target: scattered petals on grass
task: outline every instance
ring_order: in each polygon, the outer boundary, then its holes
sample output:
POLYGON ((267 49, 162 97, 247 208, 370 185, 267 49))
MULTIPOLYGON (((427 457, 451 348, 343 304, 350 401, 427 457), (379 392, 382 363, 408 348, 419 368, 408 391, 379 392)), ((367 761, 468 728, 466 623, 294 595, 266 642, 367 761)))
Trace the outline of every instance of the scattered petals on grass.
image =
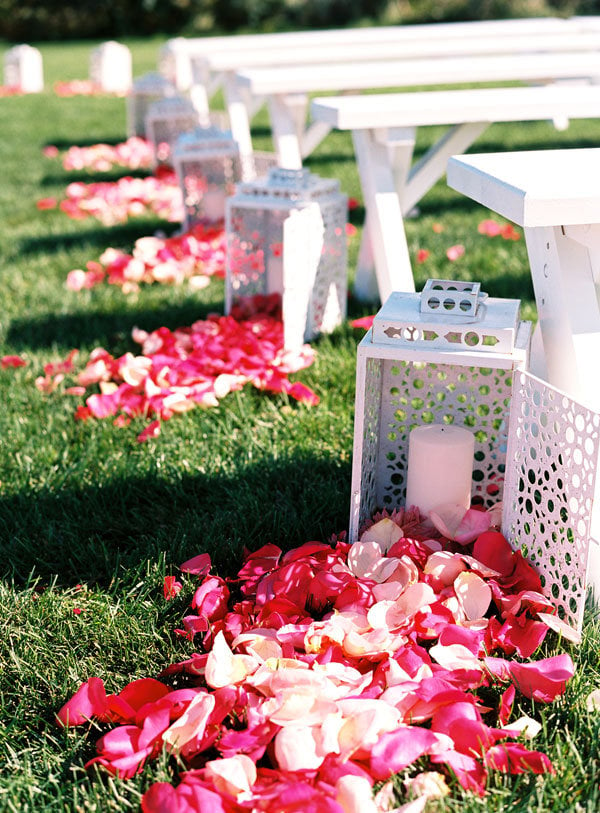
POLYGON ((76 373, 73 363, 78 351, 71 351, 65 360, 44 366, 44 375, 36 378, 37 389, 47 394, 56 391, 67 375, 76 376, 77 393, 97 387, 75 411, 75 420, 114 418, 115 425, 124 426, 132 418, 140 416, 151 421, 136 438, 142 443, 159 436, 163 422, 197 407, 216 407, 226 395, 249 384, 260 390, 286 394, 291 398, 309 406, 318 405, 319 397, 303 383, 290 381, 289 375, 311 366, 316 352, 307 344, 295 351, 285 350, 280 295, 250 297, 233 308, 230 316, 213 315, 192 325, 174 330, 162 327, 151 333, 135 328, 132 333, 134 341, 141 345, 141 355, 128 352, 117 358, 101 347, 93 350, 86 365, 76 373))
POLYGON ((163 592, 165 600, 170 600, 176 597, 183 587, 182 583, 177 580, 175 576, 165 576, 163 586, 163 592))
POLYGON ((126 176, 114 182, 95 182, 91 183, 73 182, 67 186, 65 199, 60 202, 60 210, 73 219, 84 219, 91 216, 96 218, 105 225, 113 225, 127 221, 131 217, 152 213, 171 222, 181 222, 184 214, 181 191, 174 172, 167 168, 159 168, 154 175, 142 178, 126 176))
POLYGON ((110 92, 106 91, 100 86, 90 80, 74 79, 76 80, 58 81, 54 83, 53 88, 55 94, 61 97, 88 96, 110 95, 115 96, 124 96, 125 92, 110 92))
POLYGON ((58 200, 54 197, 48 197, 40 199, 36 202, 37 209, 41 210, 48 210, 55 209, 58 205, 58 200))
POLYGON ((586 708, 588 712, 596 712, 600 711, 600 689, 595 689, 587 696, 586 701, 586 708))
POLYGON ((20 86, 16 86, 0 85, 0 97, 16 96, 23 95, 24 93, 20 86))
MULTIPOLYGON (((468 549, 442 537, 431 538, 431 530, 413 509, 383 516, 351 547, 341 533, 328 544, 313 541, 285 553, 272 543, 248 554, 236 578, 226 582, 210 573, 210 557, 204 553, 181 565, 181 570, 199 581, 180 634, 189 640, 195 654, 164 669, 158 681, 135 681, 117 695, 107 695, 99 678, 88 679, 57 714, 61 725, 77 725, 94 718, 114 725, 97 743, 98 756, 89 762, 125 779, 134 775, 166 748, 182 762, 179 785, 157 782, 144 795, 141 808, 148 813, 170 810, 270 810, 275 800, 286 799, 286 810, 338 812, 424 809, 425 801, 447 795, 453 782, 484 796, 489 771, 545 773, 555 770, 547 756, 516 741, 533 721, 526 717, 509 724, 516 693, 548 704, 562 694, 574 668, 567 653, 527 664, 509 659, 514 650, 493 633, 515 606, 521 627, 535 626, 531 591, 520 586, 540 581, 518 553, 501 551, 501 573, 474 558, 477 543, 468 549), (441 557, 461 563, 455 577, 442 577, 441 557), (374 784, 405 771, 404 789, 387 781, 374 796, 374 784), (185 676, 185 689, 170 688, 169 681, 185 676)), ((172 598, 181 587, 174 577, 164 579, 164 598, 172 598)), ((479 549, 491 555, 489 530, 479 549)))
POLYGON ((520 232, 516 231, 511 223, 507 223, 503 224, 493 219, 485 219, 478 224, 478 232, 486 236, 491 237, 501 236, 504 240, 511 240, 515 241, 521 239, 521 235, 520 232))
POLYGON ((6 355, 0 358, 0 365, 2 369, 15 368, 26 366, 28 362, 20 356, 16 355, 6 355))
POLYGON ((420 264, 426 261, 429 257, 431 252, 426 249, 418 249, 416 257, 416 262, 420 264))
MULTIPOLYGON (((64 155, 62 160, 63 168, 68 171, 88 169, 97 172, 108 171, 116 167, 121 167, 133 170, 142 169, 150 169, 154 163, 154 153, 152 145, 145 139, 134 136, 116 145, 111 145, 100 143, 89 146, 71 146, 64 155)), ((49 157, 55 157, 59 151, 48 153, 46 148, 43 153, 49 157)))
POLYGON ((375 316, 376 315, 368 315, 351 321, 351 327, 356 329, 360 329, 369 330, 372 326, 375 316))
POLYGON ((464 245, 457 244, 450 247, 446 250, 446 255, 449 261, 455 261, 464 255, 465 251, 464 245))
POLYGON ((160 435, 161 429, 161 425, 159 420, 152 421, 138 436, 136 440, 140 443, 143 443, 151 439, 155 439, 160 435))
POLYGON ((444 227, 442 223, 438 222, 434 222, 436 223, 433 223, 432 228, 433 232, 437 234, 441 233, 444 231, 444 227))
POLYGON ((76 291, 93 288, 104 282, 119 286, 128 294, 138 290, 140 285, 155 283, 177 285, 187 280, 197 288, 207 285, 211 276, 225 278, 225 233, 223 228, 198 224, 186 233, 169 237, 152 236, 139 238, 135 243, 132 254, 113 248, 105 249, 98 262, 92 260, 86 264, 86 270, 74 269, 67 275, 66 288, 76 291))

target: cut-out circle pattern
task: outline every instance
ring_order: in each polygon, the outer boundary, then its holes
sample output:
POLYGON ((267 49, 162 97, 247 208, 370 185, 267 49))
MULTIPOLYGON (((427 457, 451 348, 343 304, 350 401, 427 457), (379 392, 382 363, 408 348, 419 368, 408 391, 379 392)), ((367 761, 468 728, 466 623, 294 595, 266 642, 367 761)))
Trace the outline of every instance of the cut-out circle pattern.
POLYGON ((505 531, 514 548, 520 548, 540 574, 545 592, 556 604, 561 617, 581 630, 585 600, 590 528, 599 448, 600 416, 576 402, 544 382, 520 371, 516 374, 513 401, 513 420, 509 439, 504 514, 505 531))

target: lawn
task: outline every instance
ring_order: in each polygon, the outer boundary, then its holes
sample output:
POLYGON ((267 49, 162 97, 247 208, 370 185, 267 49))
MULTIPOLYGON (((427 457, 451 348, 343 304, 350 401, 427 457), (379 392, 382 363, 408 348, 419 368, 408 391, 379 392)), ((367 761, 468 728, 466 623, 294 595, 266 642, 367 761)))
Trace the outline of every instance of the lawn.
MULTIPOLYGON (((185 326, 223 307, 223 283, 215 279, 202 291, 155 285, 129 297, 113 285, 75 293, 64 288, 67 272, 97 258, 108 245, 130 250, 135 238, 173 227, 147 216, 109 229, 90 219, 75 222, 59 211, 38 211, 37 199, 62 195, 69 181, 96 179, 88 173, 66 173, 58 160, 43 157, 42 147, 118 142, 125 137, 125 101, 101 97, 58 98, 51 90, 54 81, 87 77, 90 43, 42 45, 47 91, 39 96, 0 99, 0 272, 1 278, 0 355, 17 354, 28 360, 25 367, 0 371, 0 705, 0 810, 124 810, 138 808, 140 796, 152 781, 171 778, 172 766, 165 758, 146 767, 142 774, 129 782, 87 775, 82 765, 92 756, 99 731, 58 729, 53 714, 88 676, 102 677, 109 691, 117 691, 134 678, 155 675, 169 663, 187 657, 194 647, 174 634, 191 596, 190 585, 172 602, 164 602, 163 576, 178 573, 177 565, 198 553, 209 551, 219 575, 234 575, 246 548, 253 550, 270 541, 287 550, 309 540, 326 540, 348 524, 354 402, 355 353, 361 332, 346 325, 316 343, 317 363, 295 376, 319 393, 320 405, 308 408, 285 397, 247 389, 227 396, 218 408, 193 411, 166 423, 159 438, 140 445, 135 439, 145 421, 120 429, 109 420, 76 422, 72 415, 79 400, 57 391, 45 396, 33 384, 45 364, 61 360, 75 347, 84 359, 98 345, 116 354, 135 349, 130 330, 185 326)), ((578 669, 563 698, 544 708, 523 700, 520 711, 540 719, 543 727, 534 745, 552 758, 557 774, 542 777, 494 775, 484 800, 453 786, 453 794, 436 808, 448 811, 594 811, 600 808, 599 719, 585 711, 585 698, 600 685, 600 622, 590 609, 580 648, 547 636, 543 655, 569 650, 578 669)), ((406 223, 411 256, 427 248, 429 259, 414 266, 418 288, 429 276, 481 281, 489 295, 522 298, 525 318, 536 316, 524 241, 482 236, 476 228, 490 213, 448 189, 442 180, 422 201, 419 215, 406 223), (465 254, 454 263, 446 258, 446 249, 457 243, 465 246, 465 254)), ((492 126, 477 143, 476 151, 591 146, 600 144, 600 121, 577 121, 560 133, 548 122, 492 126)), ((338 177, 346 194, 361 198, 350 137, 333 133, 307 163, 318 175, 338 177)), ((135 76, 155 68, 159 41, 131 41, 135 76)), ((363 213, 360 206, 350 213, 359 233, 350 239, 350 274, 353 278, 363 213)), ((254 130, 258 148, 270 146, 264 110, 254 130)), ((350 317, 359 317, 375 309, 349 300, 350 317)), ((418 150, 426 149, 435 132, 421 135, 418 150)))

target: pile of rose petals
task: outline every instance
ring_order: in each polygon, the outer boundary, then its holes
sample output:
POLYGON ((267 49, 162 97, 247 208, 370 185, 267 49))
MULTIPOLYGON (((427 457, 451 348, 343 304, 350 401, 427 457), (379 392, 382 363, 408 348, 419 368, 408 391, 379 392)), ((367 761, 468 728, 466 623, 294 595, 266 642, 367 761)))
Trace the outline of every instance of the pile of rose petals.
POLYGON ((150 236, 137 239, 131 254, 110 247, 101 255, 99 262, 91 261, 86 264, 86 271, 79 269, 72 270, 67 276, 66 286, 72 290, 90 289, 105 281, 111 284, 121 286, 125 293, 136 292, 142 283, 180 284, 187 280, 196 288, 206 287, 211 276, 225 277, 225 234, 222 228, 205 226, 198 224, 186 233, 166 238, 150 236))
POLYGON ((16 96, 23 95, 23 92, 20 86, 16 86, 0 85, 0 97, 16 96))
POLYGON ((154 161, 154 153, 152 145, 145 139, 135 136, 129 138, 124 142, 114 145, 100 143, 90 146, 73 146, 68 149, 62 160, 63 168, 67 171, 87 169, 98 172, 105 172, 117 167, 124 167, 131 170, 152 168, 154 161))
POLYGON ((60 209, 73 219, 83 219, 89 216, 93 216, 108 226, 127 221, 129 217, 152 213, 171 222, 181 222, 184 216, 182 195, 174 172, 167 168, 159 168, 155 175, 142 178, 126 176, 114 182, 98 182, 88 183, 76 182, 69 184, 66 190, 66 198, 60 204, 60 209))
MULTIPOLYGON (((287 394, 292 398, 308 405, 318 404, 318 396, 301 382, 291 382, 288 376, 311 365, 316 355, 308 344, 296 351, 285 351, 279 294, 267 296, 255 296, 233 309, 230 316, 214 315, 191 326, 172 331, 164 326, 150 333, 135 328, 132 338, 141 345, 141 356, 128 353, 116 358, 101 347, 93 350, 85 367, 76 377, 76 385, 65 390, 66 395, 84 396, 88 388, 97 385, 99 390, 86 398, 86 405, 78 407, 74 415, 77 420, 113 417, 116 425, 125 426, 133 416, 142 416, 154 420, 138 437, 140 443, 160 434, 160 422, 197 407, 214 407, 230 392, 251 384, 258 389, 287 394)), ((74 374, 73 361, 78 351, 72 351, 65 361, 47 365, 35 384, 42 393, 53 392, 69 373, 74 374)))
POLYGON ((55 82, 53 87, 55 94, 61 97, 86 96, 106 95, 119 96, 127 95, 123 92, 109 92, 90 80, 77 80, 59 81, 55 82))
MULTIPOLYGON (((469 547, 458 546, 432 533, 415 509, 378 520, 351 547, 341 535, 329 544, 310 542, 285 554, 272 543, 247 556, 237 578, 227 581, 211 573, 210 556, 202 553, 179 568, 196 579, 191 605, 178 632, 193 642, 195 653, 153 678, 136 679, 117 694, 106 694, 102 679, 91 677, 56 715, 62 725, 80 725, 92 718, 112 726, 97 742, 97 756, 89 762, 127 779, 166 748, 184 768, 177 786, 157 781, 144 795, 141 808, 148 813, 168 811, 314 811, 318 813, 368 813, 423 810, 427 800, 447 793, 452 774, 463 787, 484 796, 489 773, 553 772, 549 758, 521 741, 534 736, 540 725, 527 716, 512 720, 516 695, 548 704, 562 694, 574 668, 567 654, 524 663, 545 637, 554 608, 542 594, 539 577, 498 531, 486 531, 469 547), (390 780, 398 772, 409 773, 400 801, 390 780), (185 688, 171 688, 168 681, 186 676, 185 688), (374 794, 374 784, 385 784, 374 794)), ((182 589, 182 583, 168 576, 164 585, 165 598, 173 600, 182 589)))

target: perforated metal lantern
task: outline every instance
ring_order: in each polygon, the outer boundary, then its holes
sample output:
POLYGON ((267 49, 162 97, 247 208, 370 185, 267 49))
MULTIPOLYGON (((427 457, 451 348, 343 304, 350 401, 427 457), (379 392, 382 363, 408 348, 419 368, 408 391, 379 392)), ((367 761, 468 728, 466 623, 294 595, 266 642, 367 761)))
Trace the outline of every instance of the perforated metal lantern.
POLYGON ((18 45, 6 51, 4 58, 4 85, 18 89, 25 93, 35 93, 43 91, 44 86, 42 57, 39 50, 29 45, 18 45))
POLYGON ((489 506, 502 498, 513 377, 515 370, 527 368, 531 323, 519 321, 519 300, 489 298, 481 293, 479 284, 429 280, 422 293, 393 293, 379 311, 372 326, 358 347, 350 537, 355 540, 363 523, 378 510, 404 507, 406 487, 409 431, 414 427, 426 424, 452 424, 470 429, 476 438, 471 502, 489 506))
POLYGON ((183 134, 193 130, 198 126, 199 122, 197 113, 190 100, 180 96, 173 96, 156 101, 150 106, 146 115, 146 137, 153 146, 156 164, 172 163, 173 159, 172 152, 178 138, 183 134))
POLYGON ((224 221, 226 199, 235 192, 236 185, 241 177, 241 165, 238 147, 230 132, 213 127, 195 129, 180 136, 175 145, 173 152, 173 163, 183 195, 185 216, 184 229, 188 230, 198 223, 210 224, 224 221))
POLYGON ((174 85, 158 73, 148 73, 134 80, 130 91, 127 97, 127 131, 129 136, 145 137, 146 117, 148 110, 153 103, 165 98, 177 95, 177 91, 174 85))
POLYGON ((305 170, 273 168, 267 177, 239 185, 236 194, 228 199, 226 224, 227 246, 226 313, 241 299, 252 295, 277 293, 281 295, 285 343, 286 348, 294 348, 322 333, 329 333, 345 318, 347 291, 347 256, 345 226, 347 217, 347 197, 340 193, 338 181, 321 178, 305 170))
POLYGON ((520 549, 539 573, 545 594, 556 604, 559 616, 577 630, 581 631, 587 588, 592 587, 597 601, 600 597, 600 550, 599 501, 597 474, 600 445, 600 413, 590 409, 544 381, 524 371, 517 371, 513 386, 512 411, 508 442, 502 528, 513 548, 520 549))
POLYGON ((125 93, 130 90, 132 83, 132 56, 128 47, 115 41, 108 41, 93 49, 90 55, 90 63, 89 70, 90 80, 102 90, 111 93, 125 93))

